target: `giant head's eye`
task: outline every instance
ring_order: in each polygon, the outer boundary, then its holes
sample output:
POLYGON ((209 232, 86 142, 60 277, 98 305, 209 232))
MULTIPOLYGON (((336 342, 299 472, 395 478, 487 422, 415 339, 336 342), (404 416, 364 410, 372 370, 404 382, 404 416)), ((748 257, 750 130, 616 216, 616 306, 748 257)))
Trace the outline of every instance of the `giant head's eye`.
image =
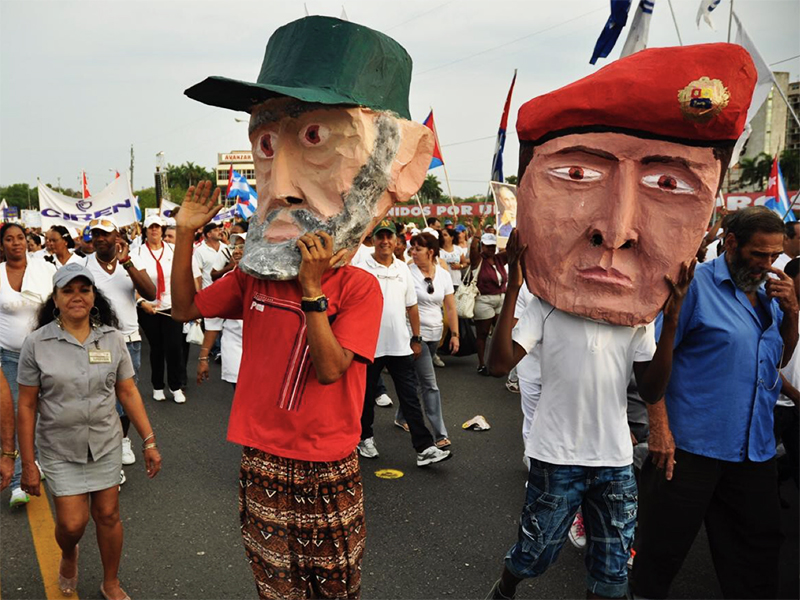
POLYGON ((300 131, 300 139, 303 144, 308 147, 316 146, 325 142, 328 138, 330 133, 330 129, 324 125, 316 124, 309 124, 300 131))
POLYGON ((573 181, 593 181, 598 179, 603 175, 598 171, 586 167, 576 166, 571 166, 567 167, 560 167, 552 169, 549 173, 558 178, 573 181))
POLYGON ((694 188, 687 182, 671 174, 653 174, 642 177, 642 183, 648 187, 674 193, 684 194, 694 192, 694 188))
POLYGON ((273 132, 266 132, 259 138, 256 149, 256 154, 261 158, 271 159, 274 156, 277 139, 277 135, 273 132))

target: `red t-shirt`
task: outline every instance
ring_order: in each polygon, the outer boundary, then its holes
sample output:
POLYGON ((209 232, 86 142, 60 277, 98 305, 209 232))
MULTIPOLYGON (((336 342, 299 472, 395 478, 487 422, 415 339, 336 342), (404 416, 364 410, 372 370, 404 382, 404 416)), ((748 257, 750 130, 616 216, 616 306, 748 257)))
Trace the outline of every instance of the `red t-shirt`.
POLYGON ((228 429, 228 440, 241 445, 254 447, 277 456, 300 460, 325 462, 341 460, 353 451, 360 439, 360 421, 365 393, 366 363, 373 360, 379 333, 383 300, 376 278, 362 269, 347 266, 326 272, 322 280, 322 289, 329 302, 327 313, 332 330, 340 345, 356 355, 344 375, 331 385, 322 385, 317 380, 306 338, 306 318, 300 307, 302 293, 297 281, 275 281, 258 279, 236 270, 197 294, 194 302, 204 317, 243 319, 243 354, 228 429))

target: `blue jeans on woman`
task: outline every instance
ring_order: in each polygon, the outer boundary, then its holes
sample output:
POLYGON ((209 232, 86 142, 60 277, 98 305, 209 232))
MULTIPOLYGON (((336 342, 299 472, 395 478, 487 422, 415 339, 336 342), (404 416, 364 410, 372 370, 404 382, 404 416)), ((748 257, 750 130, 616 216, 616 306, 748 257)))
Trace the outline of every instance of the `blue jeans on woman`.
MULTIPOLYGON (((427 417, 433 431, 433 437, 437 442, 448 437, 442 413, 441 396, 437 383, 432 358, 438 348, 438 341, 423 341, 422 346, 422 354, 414 363, 420 390, 424 412, 427 417)), ((400 423, 406 422, 399 406, 395 418, 400 423)))
POLYGON ((637 514, 638 493, 632 466, 616 467, 591 467, 550 464, 531 458, 525 505, 521 516, 517 542, 509 551, 505 558, 505 565, 512 575, 522 579, 540 576, 556 560, 564 543, 578 508, 582 507, 587 543, 585 557, 587 589, 597 595, 613 598, 626 596, 628 583, 627 563, 633 540, 637 514))
MULTIPOLYGON (((0 348, 0 363, 2 363, 2 371, 10 387, 13 401, 15 420, 17 412, 19 388, 17 381, 18 364, 20 353, 2 348, 0 348)), ((14 472, 9 487, 12 491, 20 486, 22 470, 21 458, 17 456, 14 466, 14 472)), ((15 435, 15 447, 18 447, 15 435)))

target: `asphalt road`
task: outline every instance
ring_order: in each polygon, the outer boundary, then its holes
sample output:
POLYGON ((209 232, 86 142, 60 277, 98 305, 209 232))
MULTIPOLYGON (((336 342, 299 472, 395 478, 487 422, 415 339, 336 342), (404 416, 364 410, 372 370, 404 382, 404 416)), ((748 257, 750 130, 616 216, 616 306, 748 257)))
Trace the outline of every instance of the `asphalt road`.
MULTIPOLYGON (((437 371, 454 458, 426 469, 417 468, 409 435, 392 425, 394 409, 376 408, 376 442, 381 457, 362 461, 367 513, 367 550, 363 566, 363 598, 483 598, 501 571, 503 556, 514 540, 524 497, 525 469, 522 462, 520 396, 507 392, 502 381, 475 374, 475 358, 445 358, 446 367, 437 371), (462 431, 461 424, 479 413, 485 416, 493 428, 486 432, 462 431), (393 480, 379 479, 374 472, 387 468, 401 470, 404 476, 393 480)), ((240 448, 224 441, 233 388, 219 379, 219 364, 212 365, 212 382, 199 387, 190 383, 186 405, 152 401, 145 346, 141 388, 164 460, 163 470, 154 481, 147 481, 141 459, 126 469, 128 480, 121 493, 121 515, 126 532, 120 576, 124 587, 133 598, 256 598, 256 593, 241 544, 236 503, 240 448)), ((8 510, 8 489, 0 497, 0 596, 5 599, 44 598, 45 594, 26 509, 8 510)), ((566 544, 556 564, 541 578, 521 584, 517 598, 581 598, 585 596, 583 553, 566 544)), ((700 534, 672 588, 673 598, 721 598, 704 533, 700 534)), ((786 538, 782 550, 781 597, 800 598, 798 575, 798 495, 790 485, 782 490, 792 506, 782 512, 786 538)), ((81 546, 79 598, 100 598, 101 567, 91 522, 81 546)), ((139 439, 133 433, 134 448, 139 448, 139 439)), ((193 369, 196 347, 189 365, 193 369)))

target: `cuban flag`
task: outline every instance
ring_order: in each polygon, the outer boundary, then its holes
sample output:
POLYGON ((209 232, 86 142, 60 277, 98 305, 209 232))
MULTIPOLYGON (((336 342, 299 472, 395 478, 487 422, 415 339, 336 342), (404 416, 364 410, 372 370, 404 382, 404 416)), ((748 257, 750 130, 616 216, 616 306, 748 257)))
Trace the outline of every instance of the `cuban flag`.
POLYGON ((512 95, 516 79, 517 73, 515 69, 510 88, 508 92, 498 132, 495 150, 493 157, 491 177, 490 181, 504 182, 503 173, 503 153, 506 136, 507 125, 512 95))
POLYGON ((86 199, 92 196, 88 188, 88 183, 85 171, 81 171, 81 177, 82 199, 86 199))
POLYGON ((611 13, 596 43, 590 64, 595 64, 598 58, 605 58, 609 55, 627 22, 628 14, 632 0, 611 0, 611 13))
POLYGON ((441 166, 444 164, 435 127, 432 109, 427 118, 424 120, 423 125, 430 129, 434 135, 434 149, 432 159, 428 170, 441 166))
POLYGON ((721 0, 701 0, 700 6, 699 6, 696 18, 696 23, 699 30, 701 17, 713 30, 716 30, 711 19, 711 14, 717 7, 720 4, 721 0))
POLYGON ((780 216, 786 222, 791 222, 796 221, 796 217, 790 208, 790 204, 786 190, 785 184, 777 156, 773 163, 768 183, 767 194, 770 198, 766 201, 764 205, 780 216))
POLYGON ((247 221, 255 212, 257 207, 257 194, 248 183, 245 177, 236 171, 231 166, 228 188, 226 198, 237 198, 236 210, 237 214, 247 221))

